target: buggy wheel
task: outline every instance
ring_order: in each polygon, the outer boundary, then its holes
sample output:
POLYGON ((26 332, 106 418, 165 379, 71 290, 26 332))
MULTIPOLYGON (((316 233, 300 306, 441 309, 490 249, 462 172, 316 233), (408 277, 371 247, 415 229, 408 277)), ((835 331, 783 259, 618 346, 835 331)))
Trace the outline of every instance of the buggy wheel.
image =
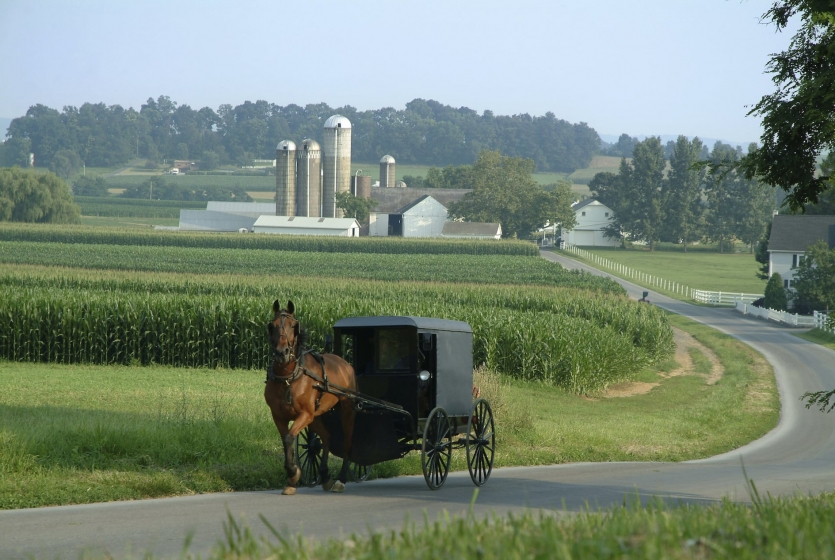
POLYGON ((485 484, 492 471, 495 447, 495 435, 493 415, 488 402, 483 399, 478 399, 473 405, 468 422, 468 427, 465 442, 468 469, 472 480, 476 486, 485 484))
POLYGON ((441 407, 433 409, 427 418, 423 434, 421 461, 422 469, 425 480, 430 489, 435 490, 443 485, 448 475, 452 451, 451 433, 448 416, 441 407))
POLYGON ((372 466, 363 466, 352 462, 349 468, 349 475, 353 481, 359 483, 367 480, 372 470, 372 466))
POLYGON ((320 437, 315 433, 308 426, 303 429, 296 438, 295 447, 296 460, 301 471, 301 476, 299 484, 304 486, 313 487, 321 482, 321 476, 319 470, 322 461, 323 445, 320 437))

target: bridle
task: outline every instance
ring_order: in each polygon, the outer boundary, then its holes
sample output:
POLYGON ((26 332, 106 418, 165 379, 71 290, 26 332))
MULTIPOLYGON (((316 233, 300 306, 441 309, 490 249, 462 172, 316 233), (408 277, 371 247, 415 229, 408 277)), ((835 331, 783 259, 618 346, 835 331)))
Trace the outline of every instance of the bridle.
MULTIPOLYGON (((284 370, 292 363, 296 363, 292 373, 284 376, 275 375, 274 368, 277 358, 283 354, 273 344, 272 359, 267 374, 268 380, 277 381, 281 381, 287 384, 288 386, 302 374, 304 368, 300 366, 300 359, 303 356, 296 356, 296 352, 298 344, 298 335, 294 336, 294 341, 292 345, 289 344, 289 338, 285 319, 290 318, 296 322, 292 327, 294 332, 299 323, 292 315, 283 311, 279 315, 279 337, 284 336, 288 343, 286 350, 285 348, 284 370)), ((276 323, 274 318, 272 324, 276 323)))

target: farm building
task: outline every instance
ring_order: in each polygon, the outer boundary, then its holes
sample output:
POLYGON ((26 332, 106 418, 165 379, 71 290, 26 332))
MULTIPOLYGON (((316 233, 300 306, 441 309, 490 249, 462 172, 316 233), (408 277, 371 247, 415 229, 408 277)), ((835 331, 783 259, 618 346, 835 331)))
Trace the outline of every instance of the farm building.
POLYGON ((561 238, 563 242, 579 246, 620 246, 620 241, 615 238, 608 238, 604 236, 604 228, 609 225, 614 215, 613 211, 607 206, 595 199, 589 198, 571 205, 575 212, 576 224, 572 230, 561 229, 561 238))
POLYGON ((352 218, 314 217, 262 215, 255 222, 252 229, 256 233, 264 233, 298 235, 314 235, 358 237, 360 228, 359 223, 352 218))
POLYGON ((835 247, 835 216, 819 215, 774 215, 772 222, 772 228, 768 244, 769 262, 769 277, 775 273, 779 273, 783 280, 785 288, 791 288, 794 273, 803 257, 808 247, 821 240, 826 241, 830 249, 835 247))
POLYGON ((450 221, 445 223, 441 235, 444 238, 471 239, 501 239, 502 233, 501 224, 497 223, 463 222, 450 221))
POLYGON ((440 236, 448 215, 447 208, 431 196, 424 195, 412 202, 394 211, 388 212, 379 210, 370 214, 369 219, 369 236, 436 237, 440 236))
POLYGON ((208 201, 206 210, 181 209, 179 227, 180 231, 207 231, 234 232, 244 228, 250 230, 259 216, 267 214, 275 215, 275 203, 228 202, 208 201))

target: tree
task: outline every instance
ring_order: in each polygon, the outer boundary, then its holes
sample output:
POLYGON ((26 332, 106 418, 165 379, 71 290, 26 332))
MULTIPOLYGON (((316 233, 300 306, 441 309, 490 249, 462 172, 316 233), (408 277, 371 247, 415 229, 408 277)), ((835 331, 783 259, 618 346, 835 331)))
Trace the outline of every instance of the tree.
POLYGON ((830 249, 825 241, 821 240, 808 247, 800 262, 792 283, 795 292, 794 297, 795 307, 799 313, 810 313, 814 311, 835 310, 835 248, 830 249))
POLYGON ((344 211, 344 217, 354 218, 361 223, 366 223, 372 209, 377 206, 378 201, 370 198, 357 197, 347 191, 337 192, 336 199, 336 206, 344 211))
POLYGON ((768 222, 765 233, 756 244, 755 255, 755 260, 760 264, 760 268, 756 274, 758 278, 765 280, 769 278, 768 274, 770 257, 768 251, 768 247, 772 225, 772 222, 768 222))
POLYGON ((771 277, 766 285, 763 304, 766 309, 772 309, 780 311, 785 311, 788 305, 788 301, 786 291, 783 285, 783 279, 779 273, 774 273, 771 277))
POLYGON ((109 195, 107 183, 103 177, 99 176, 80 176, 75 179, 72 186, 73 194, 76 196, 92 196, 103 197, 109 195))
MULTIPOLYGON (((709 174, 706 179, 705 191, 707 200, 707 206, 705 239, 717 242, 722 253, 726 246, 734 237, 738 215, 737 204, 740 198, 740 181, 744 180, 736 169, 730 168, 727 172, 709 174)), ((721 165, 732 166, 739 160, 739 153, 730 146, 717 141, 710 155, 710 160, 712 164, 717 166, 721 165)))
POLYGON ((763 133, 761 137, 762 146, 749 154, 733 166, 741 169, 747 178, 758 178, 765 183, 779 186, 788 193, 785 202, 793 210, 802 209, 806 203, 815 203, 829 185, 830 175, 816 176, 816 159, 823 150, 835 151, 835 70, 835 8, 830 0, 776 0, 761 19, 775 25, 778 30, 784 30, 794 16, 800 17, 800 26, 786 51, 773 54, 766 67, 776 87, 774 93, 764 96, 747 114, 762 117, 763 133))
POLYGON ((805 212, 812 215, 835 215, 835 186, 835 175, 832 173, 835 172, 835 151, 828 154, 821 164, 821 174, 829 177, 828 188, 819 195, 817 203, 804 205, 805 212))
POLYGON ((208 150, 203 153, 199 166, 201 170, 208 171, 215 169, 220 165, 219 158, 218 154, 212 150, 208 150))
POLYGON ((0 221, 40 222, 45 223, 76 223, 80 221, 80 208, 73 202, 68 185, 53 173, 40 173, 33 170, 25 170, 15 167, 0 170, 0 221))
POLYGON ((405 175, 401 178, 406 184, 409 188, 415 188, 419 189, 428 188, 428 186, 426 185, 424 177, 415 175, 405 175))
POLYGON ((699 159, 702 149, 702 143, 697 137, 690 141, 684 136, 679 136, 673 147, 669 157, 670 163, 670 170, 668 176, 668 197, 666 210, 667 218, 666 222, 668 234, 674 242, 682 241, 686 253, 688 240, 700 239, 703 222, 704 208, 701 203, 702 188, 705 174, 704 168, 698 168, 693 166, 699 159))
POLYGON ((49 166, 51 171, 60 177, 66 180, 72 175, 76 174, 83 166, 82 160, 77 153, 71 150, 58 150, 53 156, 49 166))
POLYGON ((516 157, 502 156, 498 151, 482 151, 472 168, 473 190, 465 194, 459 202, 451 204, 449 210, 452 216, 475 222, 497 222, 501 224, 504 237, 525 237, 543 226, 546 222, 561 214, 566 215, 564 195, 547 192, 532 179, 531 175, 536 168, 533 160, 516 157))

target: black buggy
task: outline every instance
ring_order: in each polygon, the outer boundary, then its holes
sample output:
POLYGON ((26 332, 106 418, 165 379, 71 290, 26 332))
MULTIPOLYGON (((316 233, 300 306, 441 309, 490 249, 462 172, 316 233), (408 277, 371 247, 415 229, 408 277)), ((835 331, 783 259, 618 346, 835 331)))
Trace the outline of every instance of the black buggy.
MULTIPOLYGON (((465 447, 469 473, 475 485, 483 485, 491 475, 495 446, 495 434, 492 410, 486 399, 476 399, 478 390, 473 385, 472 349, 473 333, 467 322, 406 316, 347 317, 334 324, 334 351, 355 368, 358 392, 330 386, 329 392, 350 397, 357 411, 351 455, 351 476, 358 482, 366 479, 372 465, 402 457, 411 451, 420 451, 423 474, 429 489, 441 488, 448 475, 452 449, 465 447)), ((318 485, 322 446, 318 435, 305 427, 296 440, 296 453, 302 473, 301 483, 310 486, 318 485)), ((342 448, 343 434, 338 410, 334 409, 323 415, 334 453, 342 448)))

